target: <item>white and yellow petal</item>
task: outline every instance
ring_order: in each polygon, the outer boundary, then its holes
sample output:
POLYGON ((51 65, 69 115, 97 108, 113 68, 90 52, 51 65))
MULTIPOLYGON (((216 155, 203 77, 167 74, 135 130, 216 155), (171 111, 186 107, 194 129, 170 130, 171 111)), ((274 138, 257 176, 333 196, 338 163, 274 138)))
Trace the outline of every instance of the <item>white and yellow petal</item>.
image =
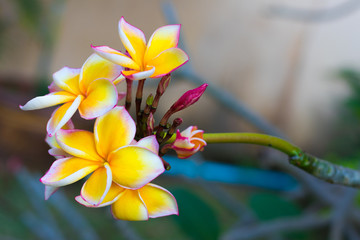
POLYGON ((147 66, 153 66, 155 67, 155 71, 151 77, 154 78, 160 77, 165 75, 175 70, 185 64, 188 60, 189 59, 186 53, 182 50, 178 48, 171 48, 162 52, 156 57, 152 59, 147 62, 147 66))
POLYGON ((94 53, 89 57, 83 65, 81 69, 79 84, 80 84, 80 89, 83 94, 86 94, 88 88, 91 83, 97 79, 101 78, 105 78, 111 81, 112 81, 120 76, 121 72, 124 69, 119 65, 115 64, 105 59, 94 53))
POLYGON ((73 101, 65 103, 54 111, 52 115, 47 124, 47 131, 49 136, 52 136, 68 122, 74 114, 80 105, 81 102, 83 98, 80 94, 73 101))
POLYGON ((158 28, 152 35, 149 40, 146 50, 144 58, 145 65, 146 64, 152 59, 159 55, 162 52, 168 49, 172 48, 177 47, 179 38, 180 30, 180 26, 179 24, 177 25, 169 25, 158 28))
POLYGON ((131 80, 140 80, 145 79, 151 76, 155 73, 155 67, 149 66, 144 71, 132 70, 122 71, 122 74, 127 78, 131 80))
POLYGON ((94 161, 102 163, 105 161, 101 157, 96 150, 94 138, 94 134, 91 132, 83 130, 64 130, 60 129, 56 135, 56 139, 60 147, 66 152, 73 156, 94 161))
POLYGON ((91 205, 96 206, 97 206, 101 203, 102 203, 109 190, 112 183, 112 173, 110 167, 108 163, 104 163, 104 166, 99 168, 95 171, 94 171, 90 177, 84 184, 81 190, 81 196, 85 201, 91 205))
POLYGON ((73 157, 65 158, 57 160, 54 162, 48 171, 40 180, 43 184, 48 185, 55 187, 59 187, 71 184, 81 179, 95 170, 100 167, 99 163, 94 161, 73 157))
POLYGON ((117 50, 111 48, 107 46, 92 46, 93 50, 100 56, 108 60, 125 68, 128 68, 136 70, 140 70, 141 67, 133 60, 131 58, 117 50))
POLYGON ((87 119, 93 119, 100 116, 104 114, 113 108, 117 103, 118 99, 118 95, 117 90, 113 83, 107 79, 101 78, 103 79, 98 79, 94 81, 88 86, 85 98, 82 101, 79 107, 79 112, 82 118, 87 119))
POLYGON ((76 197, 75 198, 76 201, 83 205, 87 207, 103 207, 108 206, 112 204, 116 201, 117 201, 120 196, 120 193, 126 190, 125 189, 125 188, 120 187, 120 186, 113 182, 112 182, 111 186, 105 197, 101 203, 97 206, 95 206, 85 201, 80 195, 76 197))
POLYGON ((144 67, 140 65, 142 65, 146 47, 146 41, 144 33, 139 29, 126 22, 124 18, 122 17, 119 22, 118 26, 120 39, 133 60, 141 67, 144 67))
POLYGON ((63 67, 63 68, 53 74, 53 79, 55 84, 62 89, 68 92, 78 95, 80 94, 79 84, 80 70, 82 69, 71 68, 67 67, 63 67))
POLYGON ((148 214, 147 209, 144 203, 139 195, 139 192, 136 190, 126 190, 121 193, 119 198, 116 202, 111 205, 111 210, 114 217, 115 218, 120 220, 137 221, 148 220, 148 214))
POLYGON ((48 94, 47 95, 34 98, 27 102, 24 106, 20 106, 21 109, 26 111, 29 110, 35 110, 45 108, 72 101, 76 98, 76 95, 63 91, 59 91, 61 92, 55 92, 48 94))
POLYGON ((138 190, 141 197, 146 206, 150 218, 162 217, 163 216, 174 215, 172 214, 178 215, 178 208, 177 203, 174 197, 170 192, 163 188, 157 185, 149 183, 143 187, 138 190))
POLYGON ((153 152, 153 153, 158 154, 159 152, 159 145, 155 135, 151 135, 151 136, 146 137, 139 140, 137 143, 133 144, 134 145, 141 147, 146 148, 153 152))
POLYGON ((110 153, 108 157, 108 161, 112 170, 113 174, 113 181, 123 187, 133 189, 137 189, 145 185, 162 173, 165 170, 162 162, 160 157, 156 154, 147 149, 141 147, 135 146, 125 146, 127 147, 120 148, 110 153))
POLYGON ((128 145, 133 139, 135 135, 136 129, 135 122, 125 108, 120 106, 117 106, 110 111, 104 115, 96 119, 94 129, 94 133, 97 151, 102 157, 107 158, 108 154, 113 151, 121 147, 128 145))

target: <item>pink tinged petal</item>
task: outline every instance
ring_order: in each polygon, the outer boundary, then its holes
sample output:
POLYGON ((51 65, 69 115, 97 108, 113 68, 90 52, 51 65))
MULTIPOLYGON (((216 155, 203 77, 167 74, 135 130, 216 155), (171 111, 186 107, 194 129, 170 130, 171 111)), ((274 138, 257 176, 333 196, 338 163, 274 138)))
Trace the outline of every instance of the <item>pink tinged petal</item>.
POLYGON ((104 161, 99 155, 96 150, 94 138, 94 134, 91 132, 83 130, 62 130, 62 129, 57 132, 56 137, 58 143, 63 150, 69 154, 73 156, 98 162, 103 163, 104 161))
POLYGON ((142 71, 129 70, 127 71, 122 71, 122 74, 127 78, 131 80, 140 80, 145 79, 153 75, 155 71, 155 69, 154 67, 150 67, 146 69, 148 70, 142 71))
POLYGON ((138 190, 142 199, 147 207, 148 213, 150 218, 154 218, 166 216, 176 214, 174 215, 178 215, 178 208, 176 200, 170 192, 163 188, 157 185, 149 183, 145 186, 139 189, 138 190))
POLYGON ((140 65, 142 65, 146 47, 146 41, 144 33, 139 29, 131 25, 125 21, 123 17, 122 17, 119 22, 118 26, 120 39, 133 60, 141 67, 144 67, 140 65))
POLYGON ((206 89, 208 85, 207 83, 203 84, 197 88, 190 90, 186 92, 170 107, 170 111, 173 113, 177 112, 186 108, 197 102, 200 98, 206 89))
MULTIPOLYGON (((51 136, 47 135, 45 139, 45 142, 52 148, 60 148, 60 147, 57 142, 55 136, 51 136)), ((62 128, 63 129, 74 129, 74 125, 72 121, 71 122, 71 118, 62 128)))
POLYGON ((55 84, 54 81, 48 86, 48 89, 50 93, 62 91, 62 89, 55 84))
POLYGON ((108 206, 112 204, 116 201, 118 200, 121 195, 121 191, 122 193, 125 189, 116 184, 117 183, 112 182, 111 186, 103 201, 97 206, 95 206, 85 201, 80 195, 76 197, 75 198, 76 201, 83 205, 87 207, 103 207, 108 206))
POLYGON ((161 77, 175 70, 185 64, 189 59, 186 53, 182 50, 178 48, 171 48, 162 52, 156 57, 150 60, 146 63, 146 66, 153 66, 155 67, 155 71, 151 77, 156 78, 161 77))
POLYGON ((159 28, 153 33, 148 42, 145 54, 144 59, 145 64, 149 61, 154 58, 162 52, 168 49, 172 48, 177 47, 179 38, 180 30, 180 25, 168 25, 159 28))
POLYGON ((47 185, 45 185, 45 200, 48 200, 52 194, 54 194, 59 188, 60 187, 55 187, 47 185))
POLYGON ((134 145, 141 147, 147 148, 148 149, 153 152, 153 153, 158 154, 159 150, 159 145, 156 139, 156 136, 154 135, 152 135, 141 139, 135 144, 134 145))
POLYGON ((123 99, 124 97, 125 99, 126 93, 126 92, 118 92, 118 101, 123 99))
POLYGON ((27 102, 24 106, 19 107, 23 110, 33 110, 45 108, 53 106, 67 102, 72 101, 76 98, 76 96, 70 93, 63 91, 59 91, 61 92, 56 92, 48 94, 44 96, 37 97, 27 102))
POLYGON ((122 73, 119 77, 114 80, 113 79, 113 84, 116 85, 117 85, 123 81, 125 80, 125 76, 123 76, 122 73))
POLYGON ((48 171, 40 180, 43 184, 48 185, 55 187, 59 187, 71 184, 81 179, 95 170, 100 167, 99 163, 94 161, 73 157, 65 158, 57 160, 54 162, 48 171))
POLYGON ((52 115, 47 124, 47 131, 49 136, 52 136, 68 122, 74 114, 78 108, 83 98, 80 94, 73 102, 69 102, 64 104, 55 110, 52 115))
POLYGON ((133 189, 137 189, 143 186, 148 183, 162 173, 165 169, 160 157, 156 154, 147 149, 136 146, 127 146, 116 150, 109 154, 108 161, 112 170, 113 176, 113 181, 123 187, 133 189))
POLYGON ((97 79, 101 78, 105 78, 111 81, 112 81, 116 79, 120 76, 121 72, 123 69, 122 67, 107 60, 94 53, 89 57, 83 65, 81 69, 80 78, 80 89, 83 94, 86 94, 88 90, 87 90, 90 84, 97 79))
POLYGON ((117 103, 118 99, 118 95, 117 90, 113 83, 106 79, 97 79, 90 84, 87 90, 86 96, 79 106, 79 112, 82 118, 87 119, 92 119, 103 115, 114 107, 117 103))
POLYGON ((59 158, 71 157, 71 155, 70 155, 63 150, 64 149, 58 148, 52 148, 48 150, 48 153, 52 156, 53 156, 58 159, 59 158))
POLYGON ((94 130, 94 135, 96 144, 96 148, 98 152, 102 157, 107 158, 108 154, 113 151, 121 147, 128 145, 133 139, 135 135, 136 129, 135 123, 134 121, 124 107, 118 106, 110 111, 106 114, 96 119, 94 130))
POLYGON ((125 190, 121 195, 119 199, 114 203, 112 204, 111 208, 114 218, 121 220, 135 221, 139 221, 148 220, 148 214, 147 209, 144 203, 139 195, 139 192, 136 190, 125 190))
POLYGON ((71 68, 67 67, 64 67, 58 71, 53 74, 53 78, 56 85, 65 91, 70 92, 76 95, 80 95, 79 83, 80 69, 71 68))
POLYGON ((123 67, 132 69, 136 70, 140 70, 141 67, 133 60, 129 57, 121 52, 111 48, 107 46, 92 46, 93 50, 100 56, 110 61, 123 67))
POLYGON ((96 170, 84 184, 81 190, 81 195, 84 200, 90 204, 94 206, 98 206, 104 199, 109 190, 112 183, 112 175, 111 170, 108 163, 104 163, 104 167, 101 167, 96 170))

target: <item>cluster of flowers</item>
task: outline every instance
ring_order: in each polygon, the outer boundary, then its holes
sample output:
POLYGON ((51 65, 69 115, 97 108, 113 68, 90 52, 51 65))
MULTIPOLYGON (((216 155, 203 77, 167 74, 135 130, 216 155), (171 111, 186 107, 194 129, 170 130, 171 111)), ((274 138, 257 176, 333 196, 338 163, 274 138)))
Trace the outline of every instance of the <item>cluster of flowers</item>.
POLYGON ((167 123, 171 115, 195 103, 206 89, 206 84, 187 92, 171 106, 157 126, 153 117, 160 99, 170 82, 170 73, 189 61, 186 53, 177 47, 180 29, 180 25, 169 25, 157 29, 146 45, 144 33, 121 18, 119 22, 119 32, 120 38, 127 51, 125 54, 106 46, 91 46, 95 52, 86 61, 80 69, 65 67, 53 74, 53 81, 49 87, 50 94, 32 99, 20 108, 24 110, 33 110, 62 104, 53 113, 47 125, 47 142, 51 147, 49 153, 56 158, 48 171, 40 180, 45 186, 45 198, 48 199, 58 188, 75 182, 91 174, 84 184, 76 201, 88 207, 102 207, 110 205, 114 218, 125 220, 144 220, 178 213, 177 202, 169 191, 150 182, 170 167, 161 157, 170 149, 174 149, 180 158, 187 158, 203 148, 206 144, 202 137, 203 131, 191 126, 181 133, 176 129, 182 122, 181 118, 174 119, 172 124, 167 123), (146 106, 141 110, 142 93, 145 78, 161 78, 154 98, 151 94, 146 100, 146 106), (77 109, 83 119, 96 119, 93 132, 75 129, 71 119, 77 109), (136 96, 136 123, 128 112, 131 104, 132 81, 138 81, 136 96), (115 85, 126 81, 127 93, 119 93, 115 85), (125 106, 117 106, 118 100, 126 96, 125 106))

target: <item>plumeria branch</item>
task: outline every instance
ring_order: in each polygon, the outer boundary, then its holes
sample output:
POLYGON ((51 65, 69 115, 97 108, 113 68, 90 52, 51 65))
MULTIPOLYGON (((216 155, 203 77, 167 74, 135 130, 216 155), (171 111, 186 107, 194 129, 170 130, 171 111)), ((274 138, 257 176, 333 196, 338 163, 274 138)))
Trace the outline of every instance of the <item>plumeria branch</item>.
POLYGON ((202 136, 207 143, 240 143, 261 145, 270 147, 278 150, 288 155, 289 157, 289 162, 293 165, 309 173, 314 176, 331 183, 334 183, 353 187, 360 188, 360 172, 356 170, 337 165, 311 155, 305 152, 298 147, 280 138, 263 134, 251 133, 209 133, 202 136))

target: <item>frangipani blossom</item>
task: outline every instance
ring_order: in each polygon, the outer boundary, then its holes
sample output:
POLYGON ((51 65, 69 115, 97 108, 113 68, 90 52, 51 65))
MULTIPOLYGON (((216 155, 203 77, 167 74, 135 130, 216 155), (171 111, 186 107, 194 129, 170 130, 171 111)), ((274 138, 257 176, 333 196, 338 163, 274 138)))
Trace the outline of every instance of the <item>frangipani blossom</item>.
POLYGON ((63 104, 54 111, 47 125, 47 131, 50 136, 63 127, 71 118, 78 108, 81 117, 88 119, 92 119, 101 116, 113 108, 117 104, 118 98, 118 93, 115 85, 125 78, 121 75, 122 67, 117 65, 102 58, 93 53, 85 62, 81 69, 77 69, 65 67, 53 74, 54 81, 49 87, 50 93, 44 96, 34 98, 28 102, 23 106, 19 106, 23 110, 33 110, 54 106, 59 104, 63 104))
POLYGON ((71 157, 59 159, 54 162, 47 173, 39 180, 46 185, 54 187, 61 187, 75 182, 92 173, 81 189, 81 196, 85 201, 94 206, 98 205, 102 202, 109 191, 113 182, 123 188, 130 189, 139 189, 148 183, 164 171, 164 167, 159 156, 148 149, 137 145, 131 145, 135 135, 136 127, 134 121, 124 107, 116 107, 102 116, 97 118, 94 127, 94 133, 82 130, 59 130, 56 134, 56 140, 60 147, 67 153, 71 155, 71 157))
MULTIPOLYGON (((150 183, 136 190, 126 189, 113 182, 107 194, 102 202, 96 207, 102 207, 111 205, 112 214, 116 219, 136 221, 147 220, 150 218, 155 218, 174 214, 178 215, 178 209, 176 201, 173 195, 165 189, 157 185, 150 183)), ((158 153, 159 146, 154 135, 142 139, 137 143, 133 143, 134 145, 146 148, 155 153, 158 153)), ((88 207, 94 207, 82 198, 81 196, 77 196, 75 199, 80 203, 88 207)))
POLYGON ((127 51, 130 56, 129 56, 107 46, 93 46, 95 52, 106 59, 131 70, 122 71, 123 75, 132 80, 138 80, 148 78, 156 78, 161 77, 177 69, 188 61, 188 57, 186 53, 177 47, 179 38, 180 29, 180 25, 169 25, 158 28, 152 35, 147 44, 144 33, 139 29, 126 22, 122 16, 118 26, 120 38, 127 51))
POLYGON ((196 126, 191 126, 186 129, 180 133, 180 132, 181 131, 177 130, 176 138, 174 142, 172 143, 171 148, 175 150, 179 158, 183 159, 191 156, 197 152, 202 151, 205 146, 207 145, 204 139, 203 138, 203 130, 198 130, 196 126))

